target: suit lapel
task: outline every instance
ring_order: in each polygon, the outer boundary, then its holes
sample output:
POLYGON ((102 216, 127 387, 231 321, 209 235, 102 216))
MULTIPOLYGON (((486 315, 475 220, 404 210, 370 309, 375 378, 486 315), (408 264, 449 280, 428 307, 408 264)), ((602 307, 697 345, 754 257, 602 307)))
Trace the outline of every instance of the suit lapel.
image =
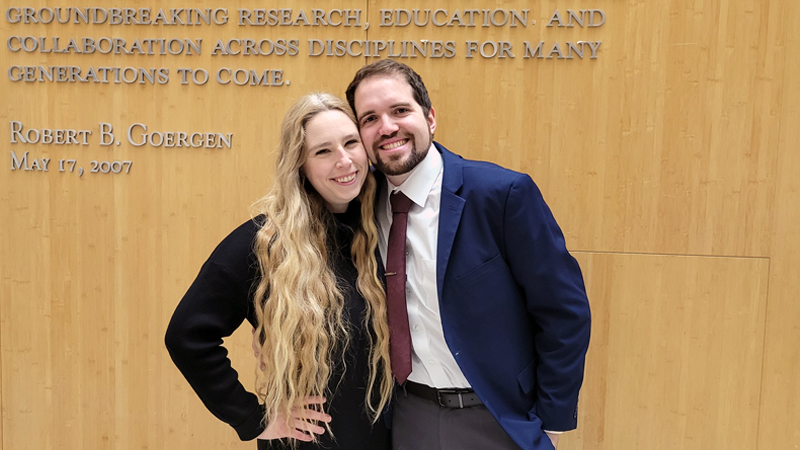
MULTIPOLYGON (((436 148, 442 155, 443 163, 442 186, 438 235, 437 242, 437 290, 440 301, 442 297, 442 288, 444 279, 457 230, 462 216, 465 200, 458 195, 463 183, 463 166, 461 157, 452 153, 440 144, 434 142, 436 148)), ((384 175, 375 170, 377 185, 375 201, 376 206, 386 187, 384 175)), ((385 283, 385 271, 380 253, 376 250, 378 266, 378 277, 385 283)))
POLYGON ((439 144, 435 143, 436 148, 442 153, 443 163, 442 186, 437 248, 437 289, 440 302, 442 298, 442 291, 444 276, 446 272, 458 226, 462 216, 465 200, 456 193, 460 191, 463 181, 463 172, 462 159, 439 144))

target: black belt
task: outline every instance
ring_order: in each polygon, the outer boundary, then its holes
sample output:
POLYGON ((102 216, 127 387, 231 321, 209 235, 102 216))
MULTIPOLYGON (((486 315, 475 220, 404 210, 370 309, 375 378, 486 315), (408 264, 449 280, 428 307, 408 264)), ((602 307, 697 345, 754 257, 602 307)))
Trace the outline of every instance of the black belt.
POLYGON ((436 389, 425 385, 407 381, 404 385, 405 391, 414 395, 431 401, 442 407, 459 409, 482 405, 484 404, 472 389, 457 388, 449 389, 436 389))

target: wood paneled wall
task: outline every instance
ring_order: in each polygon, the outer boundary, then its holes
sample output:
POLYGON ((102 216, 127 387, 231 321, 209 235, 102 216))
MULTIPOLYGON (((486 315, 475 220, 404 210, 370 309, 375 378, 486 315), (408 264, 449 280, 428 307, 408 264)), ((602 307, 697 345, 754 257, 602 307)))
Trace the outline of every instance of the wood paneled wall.
MULTIPOLYGON (((145 26, 12 24, 0 17, 3 43, 11 36, 74 37, 203 38, 201 56, 66 54, 0 51, 0 151, 0 363, 1 449, 253 448, 208 413, 172 364, 163 346, 163 333, 173 309, 212 249, 231 229, 249 217, 249 205, 270 187, 280 119, 293 100, 314 89, 341 94, 355 71, 374 58, 308 56, 308 39, 455 41, 455 58, 403 58, 425 78, 438 117, 437 140, 466 157, 489 160, 531 174, 543 191, 583 269, 594 314, 593 333, 582 397, 579 429, 562 437, 560 448, 576 450, 691 449, 793 449, 800 446, 800 275, 800 180, 800 4, 793 0, 578 0, 450 2, 346 0, 270 6, 250 0, 234 5, 201 0, 189 7, 229 9, 227 26, 145 26), (14 65, 104 66, 169 68, 167 85, 12 82, 6 73, 14 65), (532 25, 512 27, 380 27, 379 9, 528 9, 532 25), (236 27, 236 8, 361 9, 365 27, 236 27), (154 130, 234 133, 232 149, 134 147, 125 141, 124 130, 137 121, 154 130), (298 39, 301 53, 295 56, 210 56, 216 39, 298 39), (26 128, 93 129, 88 145, 11 144, 10 121, 21 121, 26 128), (523 41, 555 43, 602 40, 597 59, 524 58, 523 41), (220 68, 283 69, 290 86, 221 86, 213 78, 220 68), (546 27, 552 13, 600 8, 607 17, 602 27, 546 27), (59 173, 57 159, 74 159, 88 172, 91 161, 133 160, 130 174, 59 173), (466 58, 466 41, 512 42, 515 58, 466 58), (49 172, 12 170, 11 152, 52 160, 49 172), (205 86, 181 85, 177 68, 206 68, 212 77, 205 86), (112 123, 121 145, 99 146, 99 122, 112 123)), ((234 364, 250 386, 254 370, 247 329, 227 341, 234 364)), ((2 0, 3 8, 77 6, 36 0, 24 5, 2 0)), ((171 8, 171 2, 135 0, 117 7, 171 8)))

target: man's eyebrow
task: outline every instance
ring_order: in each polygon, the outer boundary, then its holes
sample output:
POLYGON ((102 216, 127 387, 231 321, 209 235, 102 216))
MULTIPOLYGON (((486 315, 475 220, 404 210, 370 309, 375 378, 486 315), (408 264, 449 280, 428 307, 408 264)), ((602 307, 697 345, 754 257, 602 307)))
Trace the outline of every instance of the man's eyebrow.
POLYGON ((369 115, 374 113, 374 111, 370 110, 365 112, 360 116, 358 118, 358 122, 360 122, 365 117, 369 115))
MULTIPOLYGON (((413 108, 413 104, 410 102, 399 102, 394 104, 393 104, 388 108, 393 109, 399 107, 406 107, 413 108)), ((360 116, 358 118, 359 123, 363 118, 369 115, 374 113, 374 111, 370 110, 365 112, 360 116)))

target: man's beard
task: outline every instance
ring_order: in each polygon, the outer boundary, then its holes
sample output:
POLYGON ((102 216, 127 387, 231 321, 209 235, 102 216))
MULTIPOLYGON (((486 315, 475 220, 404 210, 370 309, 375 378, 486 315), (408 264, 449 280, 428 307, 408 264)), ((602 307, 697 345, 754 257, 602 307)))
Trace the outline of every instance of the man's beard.
POLYGON ((427 145, 423 149, 417 148, 417 141, 412 137, 407 137, 412 143, 412 150, 408 157, 405 161, 393 160, 384 161, 381 157, 381 150, 374 151, 376 161, 374 163, 375 168, 386 175, 395 176, 406 174, 415 168, 426 157, 432 141, 432 135, 428 133, 427 145))

